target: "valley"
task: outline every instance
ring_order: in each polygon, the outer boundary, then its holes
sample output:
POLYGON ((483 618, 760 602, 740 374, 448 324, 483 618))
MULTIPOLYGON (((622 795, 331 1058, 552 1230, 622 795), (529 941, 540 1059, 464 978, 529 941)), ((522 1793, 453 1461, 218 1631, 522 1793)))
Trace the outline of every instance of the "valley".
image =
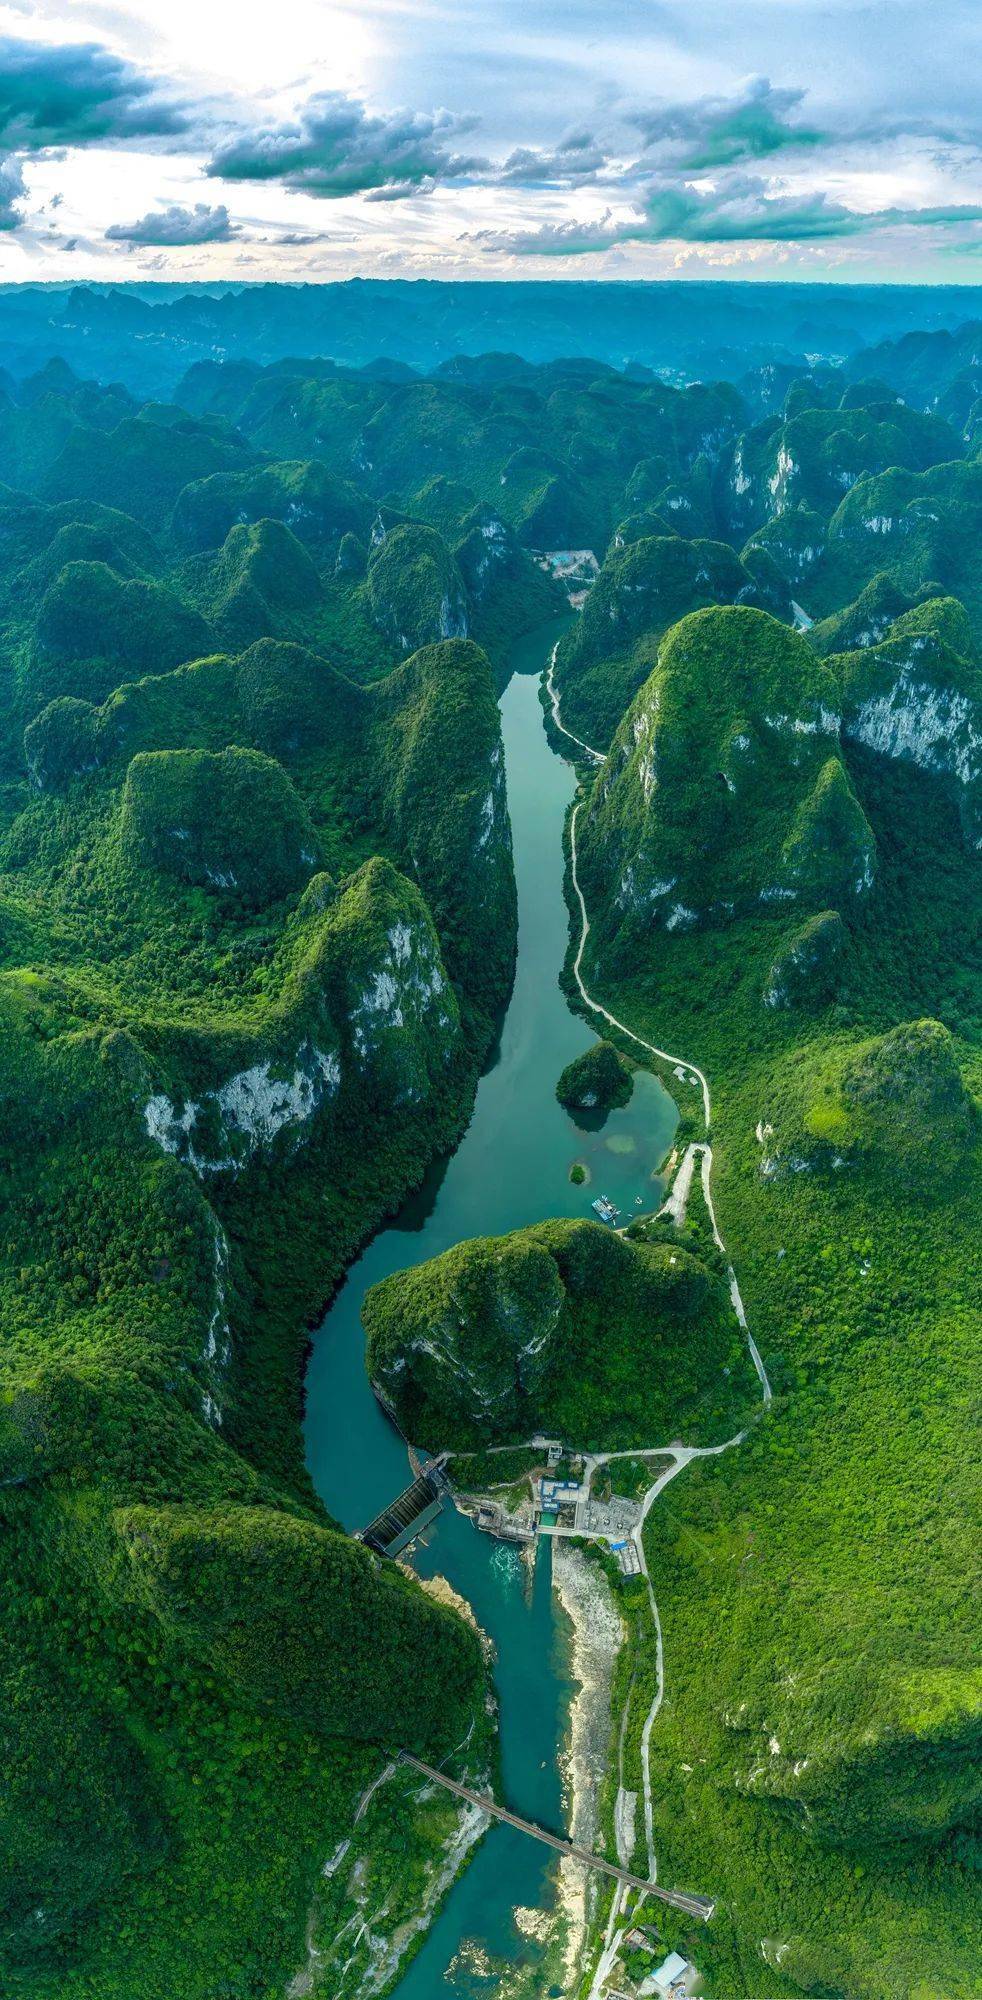
POLYGON ((633 1999, 676 1952, 706 2000, 973 2000, 980 1941, 973 1883, 980 1778, 976 1600, 982 694, 975 516, 979 467, 968 336, 929 333, 830 361, 776 355, 716 381, 662 379, 648 366, 487 353, 412 365, 158 353, 145 396, 55 359, 0 386, 0 1306, 0 1518, 4 1529, 0 1981, 16 2000, 434 2000, 633 1999), (360 1537, 418 1476, 423 1533, 360 1537))

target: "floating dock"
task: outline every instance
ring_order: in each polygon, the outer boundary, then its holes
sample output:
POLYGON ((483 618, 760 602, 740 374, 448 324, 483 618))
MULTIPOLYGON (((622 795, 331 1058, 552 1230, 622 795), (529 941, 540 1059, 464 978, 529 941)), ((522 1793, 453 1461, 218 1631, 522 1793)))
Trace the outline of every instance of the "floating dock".
POLYGON ((591 1204, 592 1208, 602 1221, 612 1226, 619 1219, 620 1211, 607 1195, 600 1195, 591 1204))

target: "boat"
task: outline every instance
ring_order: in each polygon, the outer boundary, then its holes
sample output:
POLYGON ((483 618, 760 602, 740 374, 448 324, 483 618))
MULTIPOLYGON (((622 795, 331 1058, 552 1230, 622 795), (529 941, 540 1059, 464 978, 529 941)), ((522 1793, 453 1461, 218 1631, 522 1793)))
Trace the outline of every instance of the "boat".
POLYGON ((620 1212, 613 1202, 605 1195, 600 1195, 591 1204, 593 1209, 600 1219, 612 1226, 618 1219, 620 1212))

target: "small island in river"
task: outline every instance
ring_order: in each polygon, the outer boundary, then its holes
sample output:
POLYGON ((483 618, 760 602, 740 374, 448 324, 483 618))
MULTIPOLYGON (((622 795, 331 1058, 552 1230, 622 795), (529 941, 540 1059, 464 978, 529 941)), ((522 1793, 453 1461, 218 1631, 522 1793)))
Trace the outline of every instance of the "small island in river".
POLYGON ((606 1041, 599 1041, 564 1067, 557 1083, 556 1094, 560 1103, 569 1110, 607 1111, 626 1106, 631 1098, 634 1086, 631 1067, 612 1044, 606 1041))

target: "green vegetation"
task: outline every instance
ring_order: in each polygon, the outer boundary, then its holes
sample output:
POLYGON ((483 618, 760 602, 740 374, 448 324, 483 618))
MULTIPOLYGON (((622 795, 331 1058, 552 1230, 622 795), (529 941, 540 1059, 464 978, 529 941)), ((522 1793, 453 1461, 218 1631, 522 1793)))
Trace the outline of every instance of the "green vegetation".
POLYGON ((838 506, 842 493, 865 479, 899 467, 918 473, 942 460, 956 458, 961 446, 950 426, 938 417, 915 410, 896 400, 851 406, 845 397, 836 408, 808 407, 808 384, 800 384, 789 399, 784 418, 769 418, 736 441, 722 498, 727 532, 747 534, 769 515, 783 516, 802 506, 825 518, 838 506))
POLYGON ((781 949, 769 968, 763 995, 765 1005, 773 1007, 821 1008, 834 997, 839 979, 839 962, 847 946, 847 932, 838 911, 824 911, 807 920, 789 939, 783 940, 781 949))
POLYGON ((468 626, 463 580, 441 536, 433 529, 409 522, 388 532, 369 561, 367 589, 372 619, 406 653, 439 639, 466 637, 468 626))
POLYGON ((304 543, 325 551, 336 550, 344 534, 366 535, 371 517, 367 502, 351 485, 332 476, 316 460, 259 466, 246 470, 217 471, 204 478, 189 475, 175 499, 172 528, 178 545, 193 553, 220 548, 236 525, 270 521, 286 524, 304 543))
POLYGON ((883 572, 908 595, 938 586, 963 600, 977 635, 982 617, 982 596, 976 556, 982 498, 982 464, 974 461, 937 464, 921 472, 892 469, 859 480, 831 517, 826 557, 812 584, 809 605, 825 615, 842 608, 883 572))
POLYGON ((874 865, 874 844, 871 829, 839 757, 830 757, 820 771, 813 789, 799 806, 781 850, 779 880, 808 902, 828 900, 845 901, 865 892, 872 884, 874 865))
POLYGON ((761 575, 761 563, 766 562, 795 589, 806 586, 824 552, 827 536, 824 518, 800 502, 794 507, 771 516, 755 531, 742 550, 741 559, 754 575, 761 575))
MULTIPOLYGON (((363 1240, 458 1134, 513 970, 514 887, 494 678, 478 644, 446 638, 407 657, 372 624, 364 561, 340 560, 345 535, 367 549, 378 501, 311 459, 265 464, 220 415, 129 409, 125 392, 87 392, 71 378, 58 384, 59 411, 18 404, 9 432, 27 494, 4 494, 0 530, 0 1304, 5 1332, 0 1407, 0 1498, 5 1552, 0 1680, 5 1796, 0 1819, 0 1985, 27 2000, 124 2000, 279 1994, 302 1962, 305 1923, 345 1924, 361 1878, 320 1874, 394 1741, 441 1757, 469 1738, 467 1770, 485 1778, 490 1747, 481 1650, 459 1615, 341 1535, 311 1491, 297 1424, 305 1331, 363 1240)), ((400 1781, 365 1837, 361 1863, 387 1889, 396 1926, 438 1885, 431 1842, 451 1827, 400 1781)), ((509 544, 507 593, 487 582, 479 615, 501 639, 539 618, 548 582, 509 544)), ((398 590, 399 518, 383 509, 392 588, 398 590)))
POLYGON ((633 1094, 633 1076, 629 1065, 609 1042, 599 1041, 564 1068, 557 1083, 556 1092, 558 1101, 569 1109, 606 1111, 625 1106, 633 1094))
POLYGON ((51 502, 96 502, 131 515, 152 532, 164 526, 180 493, 188 484, 255 460, 252 449, 225 425, 191 417, 175 408, 147 405, 137 413, 125 416, 114 429, 91 429, 83 420, 69 428, 61 449, 39 483, 40 496, 51 502))
POLYGON ((466 1729, 481 1676, 478 1637, 463 1621, 419 1592, 398 1569, 319 1524, 268 1508, 235 1506, 211 1513, 177 1507, 128 1509, 116 1520, 135 1595, 159 1621, 169 1642, 226 1683, 234 1697, 320 1733, 421 1749, 437 1742, 449 1749, 466 1729), (441 1675, 409 1681, 403 1669, 409 1648, 422 1645, 440 1653, 441 1675))
POLYGON ((310 818, 280 764, 254 751, 231 748, 217 754, 195 750, 142 753, 130 763, 122 796, 120 837, 123 848, 136 866, 157 867, 184 881, 233 890, 249 902, 260 904, 277 900, 302 884, 316 861, 316 837, 310 818))
POLYGON ((568 725, 588 741, 602 746, 609 741, 623 712, 656 665, 660 640, 668 628, 687 613, 705 605, 764 602, 749 571, 725 544, 673 538, 643 539, 611 551, 584 608, 583 617, 559 650, 556 679, 568 725))
POLYGON ((875 1152, 895 1163, 897 1170, 909 1178, 926 1172, 940 1176, 965 1167, 975 1132, 974 1108, 959 1067, 951 1034, 936 1021, 906 1022, 852 1052, 840 1070, 811 1081, 806 1094, 803 1120, 806 1133, 834 1145, 837 1156, 848 1158, 854 1150, 875 1152))
POLYGON ((504 1486, 511 1487, 523 1481, 542 1461, 542 1452, 523 1447, 513 1448, 496 1447, 474 1453, 454 1452, 451 1459, 451 1475, 454 1485, 464 1492, 504 1486))
POLYGON ((499 1239, 476 1239, 382 1282, 367 1294, 364 1309, 370 1372, 409 1437, 430 1448, 475 1449, 483 1442, 517 1440, 542 1427, 596 1450, 642 1443, 685 1421, 702 1423, 715 1435, 726 1436, 750 1390, 750 1379, 728 1308, 726 1288, 696 1257, 665 1245, 635 1247, 593 1222, 557 1221, 499 1239))
MULTIPOLYGON (((76 378, 63 362, 0 389, 5 485, 0 495, 0 1514, 4 1551, 0 1640, 0 1985, 17 2000, 273 2000, 303 1965, 305 1932, 332 1978, 359 1901, 407 1936, 435 1889, 452 1810, 401 1773, 376 1794, 344 1864, 331 1867, 395 1739, 486 1776, 490 1733, 477 1640, 453 1610, 340 1534, 311 1491, 297 1426, 304 1333, 363 1240, 458 1134, 513 971, 514 889, 495 690, 507 647, 562 595, 532 553, 592 549, 601 575, 556 665, 565 721, 611 753, 580 813, 580 870, 593 926, 584 974, 621 1019, 701 1063, 712 1081, 715 1203, 776 1395, 762 1414, 697 1175, 681 1231, 663 1217, 632 1224, 629 1239, 574 1221, 465 1245, 376 1289, 367 1308, 374 1374, 420 1442, 458 1446, 461 1485, 517 1484, 534 1460, 487 1449, 543 1426, 598 1449, 674 1435, 741 1445, 685 1467, 649 1514, 645 1541, 664 1633, 666 1692, 650 1742, 659 1873, 717 1895, 708 1930, 665 1916, 665 1937, 693 1951, 709 1994, 834 1992, 865 2000, 974 2000, 981 1947, 971 1895, 980 1765, 973 1400, 979 1291, 980 468, 975 355, 967 332, 887 348, 856 372, 786 365, 685 388, 595 362, 459 356, 431 375, 300 361, 201 363, 170 405, 76 378), (793 599, 819 622, 791 632, 793 599)), ((646 1588, 606 1566, 630 1635, 617 1669, 626 1786, 637 1791, 658 1653, 646 1588)), ((115 302, 91 296, 84 331, 98 351, 115 302)), ((626 1065, 602 1044, 588 1054, 621 1092, 626 1065)), ((628 1460, 611 1482, 637 1494, 651 1468, 628 1460)), ((352 1977, 378 1967, 357 1924, 352 1977)))
POLYGON ((833 675, 799 636, 760 611, 728 606, 694 613, 674 627, 661 645, 657 665, 617 732, 612 752, 589 797, 579 842, 583 883, 613 963, 632 964, 655 928, 670 934, 696 925, 725 926, 752 909, 821 908, 834 898, 853 903, 867 894, 874 876, 874 840, 838 752, 838 693, 833 675))
POLYGON ((887 573, 879 571, 864 588, 854 602, 828 617, 813 624, 809 632, 809 641, 823 656, 860 650, 879 643, 895 620, 911 608, 911 601, 887 573))
POLYGON ((31 713, 57 694, 82 695, 101 699, 127 675, 163 671, 209 650, 209 633, 205 622, 184 606, 174 594, 153 580, 123 580, 104 562, 70 561, 59 573, 42 600, 37 619, 35 657, 27 669, 25 695, 31 713))
POLYGON ((324 594, 318 570, 310 554, 292 532, 279 521, 265 519, 253 524, 237 524, 230 530, 220 550, 190 559, 180 572, 183 591, 202 606, 222 644, 236 651, 264 636, 302 637, 324 594))
POLYGON ((953 597, 934 596, 900 613, 879 640, 832 658, 843 689, 843 733, 883 754, 948 776, 968 843, 977 846, 982 831, 982 677, 970 620, 963 605, 953 597))
MULTIPOLYGON (((978 1236, 979 857, 960 832, 953 772, 887 741, 878 749, 845 724, 794 772, 810 777, 791 824, 811 820, 834 749, 833 820, 870 828, 877 862, 869 888, 807 918, 779 899, 690 927, 626 923, 619 874, 605 860, 602 843, 633 826, 638 856, 658 852, 637 836, 662 814, 694 849, 692 868, 712 882, 712 824, 673 819, 692 744, 666 678, 655 737, 655 787, 646 807, 638 765, 596 782, 580 846, 593 932, 583 972, 593 992, 640 1033, 690 1053, 712 1079, 715 1206, 776 1398, 738 1450, 685 1469, 648 1516, 646 1544, 664 1635, 667 1692, 651 1742, 656 1844, 662 1878, 712 1884, 720 1905, 709 1932, 677 1940, 697 1958, 710 1994, 756 1989, 761 1947, 775 1993, 838 1992, 895 2000, 920 1990, 969 2000, 980 1946, 970 1877, 980 1764, 977 1622, 968 1581, 975 1538, 970 1407, 980 1283, 978 1236)), ((759 708, 801 716, 801 642, 768 646, 759 708)), ((959 617, 928 600, 901 641, 931 674, 936 633, 958 652, 959 617)), ((735 861, 751 883, 769 820, 737 789, 735 861)), ((831 669, 846 689, 879 685, 875 634, 831 669)), ((637 1783, 635 1746, 645 1711, 643 1683, 627 1692, 626 1783, 637 1783)), ((716 716, 690 666, 683 682, 701 734, 716 749, 716 716)), ((661 663, 699 622, 754 615, 703 611, 663 643, 661 663)), ((716 683, 725 693, 731 636, 716 651, 716 683)), ((652 1639, 640 1626, 631 1661, 650 1662, 652 1639)))

